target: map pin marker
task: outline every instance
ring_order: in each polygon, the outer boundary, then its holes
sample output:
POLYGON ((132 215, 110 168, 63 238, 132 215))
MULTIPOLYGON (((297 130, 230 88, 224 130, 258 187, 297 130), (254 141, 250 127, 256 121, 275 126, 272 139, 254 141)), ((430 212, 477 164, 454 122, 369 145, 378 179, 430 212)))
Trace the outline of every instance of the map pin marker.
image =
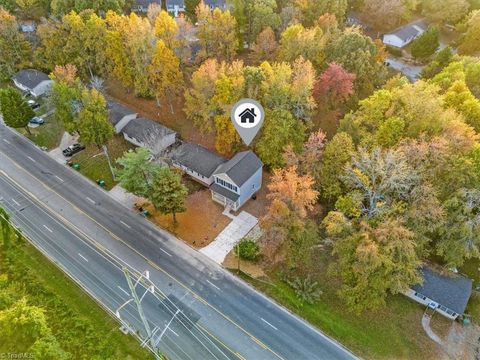
POLYGON ((252 99, 242 99, 234 105, 231 111, 231 119, 237 131, 244 143, 248 146, 256 136, 263 124, 265 114, 262 106, 256 101, 252 99))

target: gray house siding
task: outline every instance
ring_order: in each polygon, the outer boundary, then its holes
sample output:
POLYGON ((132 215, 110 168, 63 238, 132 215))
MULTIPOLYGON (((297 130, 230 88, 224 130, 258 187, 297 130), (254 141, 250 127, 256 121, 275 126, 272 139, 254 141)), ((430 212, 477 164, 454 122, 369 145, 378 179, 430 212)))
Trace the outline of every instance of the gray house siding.
POLYGON ((239 203, 237 208, 241 207, 244 203, 250 199, 252 195, 253 195, 261 188, 262 180, 262 167, 255 172, 253 176, 244 183, 240 188, 240 197, 237 202, 239 203))

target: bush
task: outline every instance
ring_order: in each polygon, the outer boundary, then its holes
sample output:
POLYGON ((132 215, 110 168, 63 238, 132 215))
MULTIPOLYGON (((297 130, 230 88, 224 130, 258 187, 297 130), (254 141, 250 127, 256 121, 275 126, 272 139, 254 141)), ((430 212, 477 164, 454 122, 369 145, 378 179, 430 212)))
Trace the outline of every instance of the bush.
POLYGON ((257 260, 259 256, 259 252, 260 250, 258 245, 254 240, 246 238, 243 238, 239 243, 237 247, 238 254, 241 259, 253 261, 257 260))
POLYGON ((392 55, 396 57, 401 57, 402 55, 402 50, 396 47, 395 47, 388 45, 387 44, 386 49, 391 55, 392 55))
POLYGON ((292 287, 297 297, 300 301, 305 302, 309 304, 313 304, 318 301, 321 295, 322 295, 322 291, 318 287, 318 283, 312 279, 309 275, 303 279, 297 276, 292 280, 286 279, 287 284, 292 287))

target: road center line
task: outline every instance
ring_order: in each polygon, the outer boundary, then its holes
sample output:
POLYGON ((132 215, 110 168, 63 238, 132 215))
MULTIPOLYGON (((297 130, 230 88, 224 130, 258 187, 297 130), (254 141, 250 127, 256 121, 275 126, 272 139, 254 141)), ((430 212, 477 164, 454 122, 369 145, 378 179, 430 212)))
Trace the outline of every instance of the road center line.
POLYGON ((56 174, 55 177, 56 178, 60 181, 63 182, 64 180, 58 176, 56 174))
POLYGON ((53 232, 50 228, 45 225, 43 225, 44 228, 50 232, 53 233, 53 232))
POLYGON ((11 201, 18 206, 20 206, 20 205, 16 200, 12 198, 11 201))
POLYGON ((86 199, 93 204, 95 204, 95 201, 91 199, 91 198, 87 196, 86 199))
POLYGON ((79 253, 78 252, 79 257, 80 257, 87 262, 88 262, 88 259, 87 259, 82 255, 79 253))
POLYGON ((262 317, 261 320, 273 328, 273 329, 278 330, 278 328, 277 328, 273 325, 264 319, 262 317))
POLYGON ((217 286, 211 282, 207 279, 206 281, 212 286, 218 290, 221 291, 221 289, 217 286))
POLYGON ((5 143, 10 144, 11 144, 8 140, 4 139, 2 139, 5 143))
POLYGON ((171 257, 172 255, 168 252, 165 250, 161 248, 159 248, 160 250, 166 254, 171 257))
POLYGON ((32 157, 28 156, 26 157, 33 162, 35 162, 35 161, 32 157))
POLYGON ((127 224, 121 220, 120 219, 120 223, 121 223, 128 228, 131 228, 131 226, 127 224))
POLYGON ((119 289, 127 295, 130 296, 130 294, 120 286, 117 286, 119 289))

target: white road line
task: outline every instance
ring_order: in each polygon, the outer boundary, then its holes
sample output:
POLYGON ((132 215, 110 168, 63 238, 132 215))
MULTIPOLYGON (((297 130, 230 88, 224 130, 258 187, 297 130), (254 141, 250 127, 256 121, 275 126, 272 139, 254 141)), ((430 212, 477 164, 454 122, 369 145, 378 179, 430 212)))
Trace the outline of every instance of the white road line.
POLYGON ((32 162, 36 162, 35 161, 32 157, 28 156, 27 156, 29 160, 31 160, 32 162))
POLYGON ((131 226, 120 220, 120 224, 121 223, 128 228, 131 228, 131 226))
POLYGON ((2 139, 5 143, 10 144, 11 144, 8 140, 4 139, 2 139))
POLYGON ((60 181, 63 182, 64 180, 58 176, 56 174, 55 177, 56 178, 60 181))
POLYGON ((168 252, 165 250, 161 248, 159 248, 160 250, 166 254, 171 257, 172 255, 168 252))
POLYGON ((130 294, 120 286, 117 286, 119 289, 127 295, 130 296, 130 294))
POLYGON ((87 259, 82 255, 79 253, 78 254, 81 258, 87 262, 88 262, 88 259, 87 259))
POLYGON ((207 279, 206 281, 211 285, 217 289, 217 290, 221 291, 221 289, 217 286, 211 282, 207 279))
POLYGON ((261 320, 273 328, 273 329, 278 330, 278 328, 277 328, 273 325, 264 319, 262 317, 261 320))
POLYGON ((43 225, 44 228, 50 232, 53 233, 53 232, 50 228, 45 225, 43 225))
POLYGON ((91 199, 91 198, 87 196, 86 199, 93 204, 95 204, 95 201, 91 199))
POLYGON ((175 332, 175 331, 170 328, 169 329, 170 331, 178 337, 179 335, 179 334, 175 332))
POLYGON ((20 206, 20 205, 16 200, 12 198, 11 201, 18 206, 20 206))

